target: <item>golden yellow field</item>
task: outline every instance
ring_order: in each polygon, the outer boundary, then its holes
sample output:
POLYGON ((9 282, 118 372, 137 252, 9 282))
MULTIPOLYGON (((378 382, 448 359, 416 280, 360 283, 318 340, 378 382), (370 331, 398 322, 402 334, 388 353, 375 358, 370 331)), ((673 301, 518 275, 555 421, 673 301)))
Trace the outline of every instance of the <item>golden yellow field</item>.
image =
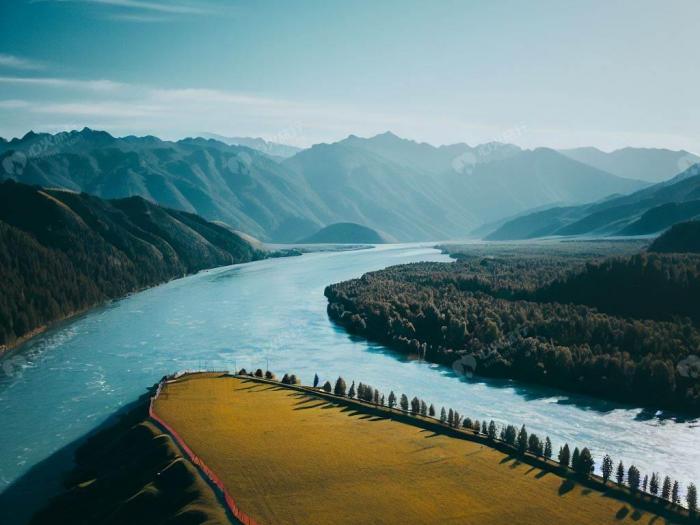
POLYGON ((440 435, 413 426, 366 414, 285 387, 229 377, 189 376, 169 385, 156 403, 156 412, 177 430, 193 450, 219 475, 240 507, 260 523, 332 524, 393 523, 526 524, 544 525, 572 524, 667 523, 662 519, 593 490, 576 485, 553 474, 522 463, 485 445, 440 435))

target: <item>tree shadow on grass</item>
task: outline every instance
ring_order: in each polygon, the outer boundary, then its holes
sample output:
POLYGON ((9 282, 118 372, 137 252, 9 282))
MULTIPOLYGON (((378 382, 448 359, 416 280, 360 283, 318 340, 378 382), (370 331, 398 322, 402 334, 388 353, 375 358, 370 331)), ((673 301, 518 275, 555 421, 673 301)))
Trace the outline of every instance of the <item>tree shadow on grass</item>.
POLYGON ((573 481, 569 479, 564 479, 561 484, 558 490, 558 495, 562 496, 568 493, 574 489, 576 485, 577 484, 573 481))
POLYGON ((628 515, 630 511, 628 507, 624 504, 618 511, 615 516, 617 520, 622 520, 628 515))

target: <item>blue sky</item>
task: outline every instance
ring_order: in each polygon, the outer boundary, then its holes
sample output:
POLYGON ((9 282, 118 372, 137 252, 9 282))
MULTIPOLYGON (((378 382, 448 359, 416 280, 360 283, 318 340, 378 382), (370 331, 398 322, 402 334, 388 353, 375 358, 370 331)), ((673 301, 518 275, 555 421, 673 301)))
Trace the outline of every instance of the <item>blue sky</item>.
POLYGON ((352 133, 364 136, 391 130, 400 135, 433 143, 508 141, 524 146, 570 147, 588 144, 610 150, 628 145, 700 151, 700 40, 698 36, 700 4, 697 0, 561 1, 327 1, 3 0, 0 4, 0 137, 22 136, 28 129, 52 131, 90 126, 121 135, 135 133, 177 138, 204 132, 256 136, 298 145, 335 140, 352 133))

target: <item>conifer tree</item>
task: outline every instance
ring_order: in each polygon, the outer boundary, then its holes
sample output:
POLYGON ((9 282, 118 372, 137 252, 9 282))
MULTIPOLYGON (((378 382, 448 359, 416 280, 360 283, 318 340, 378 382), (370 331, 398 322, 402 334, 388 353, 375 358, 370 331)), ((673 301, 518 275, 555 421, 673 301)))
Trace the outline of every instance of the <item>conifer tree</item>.
POLYGON ((628 470, 627 475, 628 485, 633 492, 638 491, 640 486, 640 473, 638 469, 633 465, 631 465, 628 470))
POLYGON ((378 405, 380 400, 380 394, 379 390, 375 389, 374 391, 373 402, 376 405, 378 405))
POLYGON ((428 410, 427 403, 426 405, 425 401, 421 400, 420 405, 420 412, 421 416, 427 416, 428 410))
POLYGON ((649 486, 650 492, 651 494, 655 496, 658 494, 659 488, 659 478, 657 473, 652 473, 649 486))
POLYGON ((577 462, 577 466, 576 470, 579 475, 585 478, 589 477, 592 472, 594 468, 594 461, 591 454, 589 449, 585 446, 581 451, 577 462))
POLYGON ((428 413, 430 417, 435 417, 436 412, 435 409, 434 405, 431 402, 428 413))
POLYGON ((625 469, 622 461, 620 461, 617 468, 616 475, 616 480, 618 485, 622 485, 624 481, 625 475, 625 469))
POLYGON ((572 455, 571 462, 571 466, 574 471, 578 471, 578 463, 580 456, 580 452, 577 446, 575 448, 572 455))
POLYGON ((680 487, 678 481, 674 481, 672 490, 671 499, 672 503, 677 504, 681 503, 680 502, 680 487))
POLYGON ((648 487, 649 479, 648 480, 648 475, 645 475, 643 479, 642 485, 642 491, 646 492, 648 487))
POLYGON ((697 511, 697 491, 696 487, 694 483, 689 483, 686 495, 686 499, 687 507, 691 516, 695 515, 697 511))
POLYGON ((318 374, 315 374, 313 383, 313 387, 316 388, 318 387, 320 379, 319 378, 318 374))
POLYGON ((611 476, 613 471, 614 465, 613 467, 613 462, 610 456, 606 454, 603 459, 601 467, 602 475, 605 484, 607 483, 611 476))
POLYGON ((345 396, 347 388, 345 380, 341 377, 339 377, 336 382, 334 390, 335 395, 341 396, 345 396))
POLYGON ((472 430, 473 428, 473 421, 470 419, 472 418, 467 417, 466 419, 465 417, 463 424, 463 428, 464 428, 472 430))
POLYGON ((482 434, 487 435, 488 433, 487 424, 485 420, 483 422, 482 420, 481 432, 482 434))
POLYGON ((535 434, 534 433, 529 435, 528 442, 528 449, 533 455, 537 455, 540 447, 540 442, 539 437, 535 434))
POLYGON ((385 404, 385 396, 382 394, 380 398, 380 400, 379 402, 381 406, 384 406, 385 404))
POLYGON ((479 420, 475 420, 473 423, 473 431, 478 434, 480 432, 481 428, 479 420))
POLYGON ((561 466, 568 468, 570 464, 570 456, 571 458, 570 450, 568 445, 566 443, 562 449, 561 447, 558 455, 558 459, 561 466))
POLYGON ((507 425, 505 432, 505 439, 504 439, 507 444, 511 446, 515 446, 517 437, 517 432, 516 428, 512 425, 507 425))
POLYGON ((493 440, 492 441, 496 439, 497 431, 496 425, 494 421, 492 419, 489 423, 487 437, 488 435, 489 440, 493 440))
MULTIPOLYGON (((353 398, 354 398, 356 394, 355 383, 354 381, 353 381, 350 388, 348 392, 348 397, 353 398)), ((361 382, 359 386, 362 386, 361 382)), ((358 390, 359 392, 359 387, 358 390)))
POLYGON ((671 493, 672 487, 671 480, 669 476, 665 476, 662 487, 661 492, 661 497, 666 500, 669 501, 671 500, 671 493))
POLYGON ((454 413, 452 408, 451 407, 448 411, 447 422, 448 426, 453 426, 454 413))
POLYGON ((389 408, 394 408, 396 405, 396 397, 393 391, 390 391, 390 393, 388 399, 388 404, 389 408))
POLYGON ((548 460, 550 460, 552 456, 552 444, 550 438, 546 436, 544 448, 544 457, 548 460))
POLYGON ((528 434, 524 425, 523 425, 518 435, 517 442, 517 449, 520 455, 524 455, 527 450, 528 444, 528 434))
POLYGON ((414 397, 411 401, 411 414, 415 416, 419 414, 420 410, 420 400, 416 397, 414 397))
MULTIPOLYGON (((330 382, 328 381, 327 380, 324 384, 323 389, 325 392, 330 393, 332 392, 332 387, 330 382)), ((284 383, 284 378, 283 381, 284 383)))
POLYGON ((409 408, 409 402, 407 397, 406 394, 402 394, 400 400, 400 406, 402 410, 402 411, 407 412, 409 408))
POLYGON ((440 418, 440 422, 444 424, 445 423, 447 422, 447 413, 444 407, 441 408, 440 418))

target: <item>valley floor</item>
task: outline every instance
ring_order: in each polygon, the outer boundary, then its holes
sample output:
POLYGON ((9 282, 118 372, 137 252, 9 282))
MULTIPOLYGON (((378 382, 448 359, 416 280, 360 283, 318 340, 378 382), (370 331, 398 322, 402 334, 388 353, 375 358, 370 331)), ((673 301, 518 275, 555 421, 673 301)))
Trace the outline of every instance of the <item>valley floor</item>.
POLYGON ((529 524, 564 523, 587 524, 624 523, 665 523, 664 519, 614 497, 611 491, 602 492, 559 476, 554 469, 543 470, 481 443, 457 438, 411 424, 386 417, 386 409, 373 410, 353 401, 339 402, 306 389, 228 376, 198 374, 187 376, 167 384, 154 404, 155 412, 179 433, 190 448, 220 477, 238 506, 259 523, 428 523, 529 524))

